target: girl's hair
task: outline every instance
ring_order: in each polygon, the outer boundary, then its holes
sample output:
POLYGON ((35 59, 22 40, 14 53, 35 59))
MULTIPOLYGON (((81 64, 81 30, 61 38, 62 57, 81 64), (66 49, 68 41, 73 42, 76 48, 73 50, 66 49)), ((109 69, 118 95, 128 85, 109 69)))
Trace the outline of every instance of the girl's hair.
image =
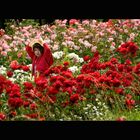
POLYGON ((40 51, 42 55, 44 51, 44 47, 39 44, 40 43, 35 43, 33 46, 33 50, 36 48, 40 50, 40 51))

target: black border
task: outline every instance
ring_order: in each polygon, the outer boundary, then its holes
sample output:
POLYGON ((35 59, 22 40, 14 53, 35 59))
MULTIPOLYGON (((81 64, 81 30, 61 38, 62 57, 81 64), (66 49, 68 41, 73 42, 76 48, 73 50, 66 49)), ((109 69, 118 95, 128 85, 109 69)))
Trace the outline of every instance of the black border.
POLYGON ((139 9, 139 5, 138 1, 125 1, 119 0, 115 1, 105 0, 98 0, 94 1, 90 0, 80 0, 82 1, 70 0, 66 1, 62 0, 45 0, 33 1, 28 0, 20 1, 15 1, 11 0, 13 1, 1 1, 3 2, 1 6, 0 18, 43 18, 64 19, 69 19, 73 18, 84 19, 111 19, 118 18, 116 19, 123 18, 127 18, 125 19, 134 18, 140 18, 139 9))
MULTIPOLYGON (((127 1, 123 3, 122 1, 98 1, 94 2, 90 1, 77 1, 79 2, 73 1, 63 2, 50 0, 46 2, 42 1, 20 1, 16 2, 12 1, 3 1, 3 4, 1 6, 0 18, 6 19, 21 18, 30 19, 34 18, 63 19, 72 19, 70 18, 79 19, 108 19, 117 18, 117 19, 121 18, 126 19, 135 18, 140 19, 139 9, 139 5, 136 1, 131 2, 127 1), (8 4, 10 6, 4 6, 8 4)), ((62 137, 66 135, 66 139, 72 138, 74 139, 76 135, 78 140, 84 136, 87 139, 91 138, 95 139, 95 137, 99 138, 102 137, 105 139, 123 139, 122 134, 125 139, 132 134, 133 138, 139 134, 140 126, 140 121, 126 121, 122 122, 112 121, 104 121, 100 122, 90 121, 73 121, 67 122, 63 121, 56 121, 52 122, 48 121, 43 122, 33 121, 24 121, 22 122, 18 121, 10 122, 0 122, 0 135, 4 134, 3 137, 9 136, 11 140, 11 136, 15 137, 16 135, 20 135, 20 138, 24 137, 27 139, 29 135, 33 139, 37 134, 40 140, 42 136, 46 138, 51 137, 62 137)))

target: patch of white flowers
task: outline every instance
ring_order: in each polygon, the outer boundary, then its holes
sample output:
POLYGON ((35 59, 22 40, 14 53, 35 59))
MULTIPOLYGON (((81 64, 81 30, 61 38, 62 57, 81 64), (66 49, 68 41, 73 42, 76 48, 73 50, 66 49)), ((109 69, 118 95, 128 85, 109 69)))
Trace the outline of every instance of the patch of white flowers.
MULTIPOLYGON (((30 72, 28 72, 21 70, 14 70, 13 75, 13 76, 9 78, 7 75, 7 68, 3 66, 0 66, 0 74, 7 76, 5 77, 7 78, 13 82, 19 82, 21 84, 26 81, 33 81, 33 78, 30 72)), ((28 64, 30 65, 27 65, 29 68, 31 72, 32 64, 28 64)))
POLYGON ((74 73, 78 71, 79 70, 77 66, 73 66, 68 68, 71 72, 72 70, 72 73, 74 73))
POLYGON ((0 66, 0 74, 5 75, 6 73, 6 67, 2 66, 0 66))
POLYGON ((8 79, 11 80, 13 82, 17 82, 21 84, 27 81, 33 81, 34 80, 31 74, 31 73, 23 71, 24 70, 15 70, 12 77, 8 79))
POLYGON ((63 51, 59 51, 55 52, 52 54, 54 58, 59 59, 63 57, 64 53, 63 51))
POLYGON ((115 48, 114 46, 110 46, 110 50, 112 51, 116 49, 115 48))
POLYGON ((106 116, 109 110, 108 108, 105 104, 105 103, 102 102, 97 99, 95 100, 96 104, 97 105, 95 105, 91 103, 86 105, 86 107, 83 107, 85 119, 88 120, 105 120, 106 118, 106 116))
POLYGON ((77 54, 73 53, 70 53, 66 56, 71 59, 75 62, 80 62, 80 63, 84 62, 83 58, 80 58, 77 54))

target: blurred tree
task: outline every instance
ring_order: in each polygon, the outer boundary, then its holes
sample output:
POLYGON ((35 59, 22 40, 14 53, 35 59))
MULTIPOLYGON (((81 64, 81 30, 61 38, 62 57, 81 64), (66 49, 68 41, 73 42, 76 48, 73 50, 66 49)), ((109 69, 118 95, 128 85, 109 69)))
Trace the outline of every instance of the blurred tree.
POLYGON ((0 29, 3 28, 1 29, 5 29, 5 19, 0 19, 0 29))
POLYGON ((54 22, 54 19, 50 18, 51 19, 34 19, 40 24, 38 25, 50 24, 54 22))

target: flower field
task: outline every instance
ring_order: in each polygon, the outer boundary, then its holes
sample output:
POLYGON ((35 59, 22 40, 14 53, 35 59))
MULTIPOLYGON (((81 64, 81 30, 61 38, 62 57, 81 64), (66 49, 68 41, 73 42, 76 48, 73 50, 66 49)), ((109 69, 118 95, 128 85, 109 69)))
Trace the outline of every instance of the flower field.
POLYGON ((140 120, 140 41, 140 19, 111 19, 106 22, 102 22, 97 20, 92 19, 78 20, 79 19, 63 20, 57 19, 51 24, 47 24, 40 26, 34 23, 25 25, 27 24, 23 23, 29 20, 25 19, 18 25, 10 24, 6 30, 0 29, 0 121, 26 121, 30 120, 35 121, 88 121, 113 120, 117 121, 130 120, 140 120), (47 43, 51 50, 54 58, 54 63, 46 72, 45 70, 46 79, 38 77, 35 81, 31 74, 31 60, 25 49, 26 46, 32 39, 41 37, 47 43))

